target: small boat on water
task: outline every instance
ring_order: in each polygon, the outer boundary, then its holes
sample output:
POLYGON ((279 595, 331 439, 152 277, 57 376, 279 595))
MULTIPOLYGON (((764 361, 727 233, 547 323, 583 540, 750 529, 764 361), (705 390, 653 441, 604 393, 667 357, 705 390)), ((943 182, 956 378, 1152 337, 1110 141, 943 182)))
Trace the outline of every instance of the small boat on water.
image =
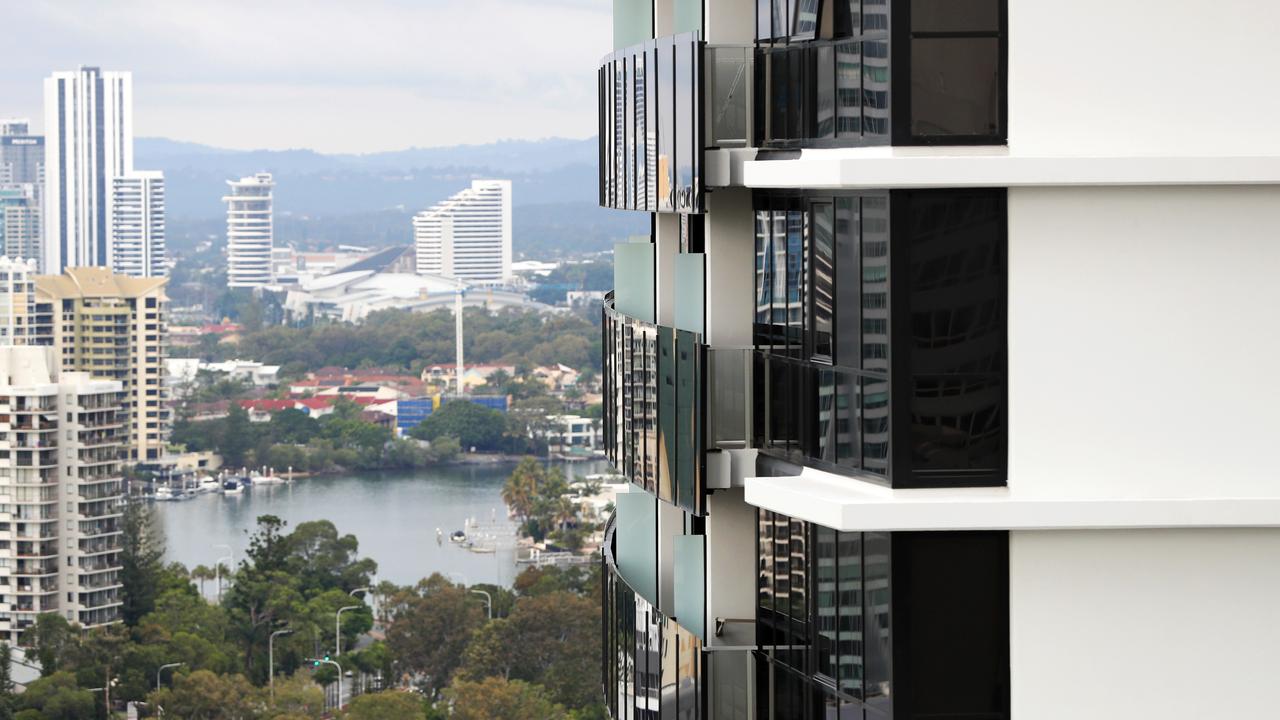
POLYGON ((201 493, 208 493, 220 491, 222 488, 222 484, 216 479, 208 476, 200 481, 196 488, 196 492, 201 493))
POLYGON ((160 486, 155 489, 154 498, 157 501, 171 501, 175 499, 173 490, 166 486, 160 486))
POLYGON ((244 485, 238 477, 229 477, 222 482, 222 494, 230 496, 241 495, 244 490, 244 485))
POLYGON ((283 484, 287 482, 285 479, 272 475, 267 475, 263 476, 259 476, 253 477, 252 482, 255 485, 266 485, 283 484))
POLYGON ((467 540, 467 536, 465 532, 461 530, 455 530, 450 536, 450 542, 455 543, 462 543, 467 540))

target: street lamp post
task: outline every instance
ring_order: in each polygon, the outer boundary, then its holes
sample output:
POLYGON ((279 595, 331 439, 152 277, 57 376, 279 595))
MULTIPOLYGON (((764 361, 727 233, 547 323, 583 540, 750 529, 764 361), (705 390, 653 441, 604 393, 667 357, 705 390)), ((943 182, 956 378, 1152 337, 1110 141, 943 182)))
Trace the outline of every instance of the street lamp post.
POLYGON ((365 606, 361 605, 359 606, 345 606, 337 610, 335 617, 335 657, 341 655, 341 638, 340 619, 342 612, 363 608, 365 606))
POLYGON ((317 668, 321 663, 332 665, 337 669, 337 676, 338 692, 336 706, 340 711, 342 704, 342 678, 343 672, 340 665, 326 656, 323 658, 312 658, 313 663, 317 668))
POLYGON ((469 593, 479 594, 484 596, 486 600, 486 604, 488 620, 493 620, 492 609, 492 598, 489 592, 477 589, 471 589, 469 593))
POLYGON ((372 587, 361 587, 350 591, 349 595, 354 596, 358 593, 366 595, 370 600, 369 605, 374 624, 377 625, 377 619, 376 596, 372 587))
POLYGON ((272 632, 269 636, 269 676, 270 696, 271 704, 274 705, 274 661, 273 644, 275 637, 296 632, 292 629, 286 629, 288 628, 272 632))
POLYGON ((158 691, 161 687, 161 676, 164 670, 181 666, 186 664, 183 662, 178 662, 174 663, 162 664, 158 669, 156 675, 156 688, 158 691))

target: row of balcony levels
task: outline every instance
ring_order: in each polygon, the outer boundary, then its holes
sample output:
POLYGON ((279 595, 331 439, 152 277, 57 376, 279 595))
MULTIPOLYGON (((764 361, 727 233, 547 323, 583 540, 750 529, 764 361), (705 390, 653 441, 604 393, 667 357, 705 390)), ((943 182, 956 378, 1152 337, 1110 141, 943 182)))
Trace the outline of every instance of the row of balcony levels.
POLYGON ((602 59, 598 73, 600 200, 601 206, 655 212, 702 213, 704 188, 728 185, 739 151, 887 145, 1004 145, 1007 141, 1007 0, 978 0, 960 5, 892 0, 813 3, 796 7, 795 0, 763 0, 758 9, 745 2, 738 11, 757 15, 755 38, 740 37, 738 45, 707 44, 700 3, 676 2, 691 7, 673 27, 677 34, 652 39, 652 8, 643 0, 620 0, 620 6, 635 6, 636 13, 615 9, 615 42, 629 43, 602 59))
POLYGON ((91 539, 80 539, 78 549, 81 556, 80 567, 85 570, 100 570, 112 565, 113 561, 111 554, 121 552, 121 539, 119 535, 91 539))
POLYGON ((78 614, 78 621, 81 626, 86 627, 92 627, 114 623, 120 621, 120 615, 119 606, 123 604, 118 598, 104 607, 96 609, 80 611, 78 614))
MULTIPOLYGON (((104 610, 110 608, 115 608, 122 605, 121 589, 118 585, 110 588, 78 593, 77 602, 87 610, 81 615, 94 610, 104 610)), ((101 620, 97 622, 112 622, 113 620, 101 620)))

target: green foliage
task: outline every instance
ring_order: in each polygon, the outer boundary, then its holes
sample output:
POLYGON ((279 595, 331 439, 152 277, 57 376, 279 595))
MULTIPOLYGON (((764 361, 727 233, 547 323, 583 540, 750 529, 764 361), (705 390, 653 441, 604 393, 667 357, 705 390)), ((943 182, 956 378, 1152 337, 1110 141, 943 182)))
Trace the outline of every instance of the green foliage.
POLYGON ((502 492, 503 500, 521 521, 521 532, 541 542, 552 532, 563 529, 576 520, 577 508, 567 496, 571 490, 559 467, 546 468, 534 458, 525 458, 519 463, 504 485, 502 492))
POLYGON ((501 449, 502 437, 506 427, 506 421, 502 412, 464 400, 449 401, 409 432, 411 437, 432 441, 444 436, 455 437, 464 448, 475 448, 481 451, 493 451, 501 449))
POLYGON ((566 298, 566 292, 571 290, 600 291, 612 289, 614 285, 613 263, 605 261, 565 264, 545 276, 537 279, 538 286, 529 293, 533 300, 549 304, 563 303, 566 298))
POLYGON ((147 697, 147 703, 164 707, 166 715, 192 720, 237 719, 258 718, 263 704, 262 691, 254 686, 242 675, 219 675, 206 670, 198 670, 189 674, 180 674, 175 676, 172 689, 167 687, 155 691, 147 697))
POLYGON ((510 617, 489 623, 477 632, 465 655, 459 677, 466 680, 496 677, 529 681, 546 687, 554 701, 572 707, 584 707, 596 701, 599 694, 598 670, 601 664, 599 606, 592 600, 568 592, 553 592, 548 594, 519 598, 510 617))
MULTIPOLYGON (((217 344, 203 349, 206 359, 226 359, 232 357, 252 357, 268 364, 286 365, 294 362, 312 368, 333 365, 356 368, 364 364, 402 368, 416 372, 432 365, 451 363, 454 358, 454 320, 449 309, 420 314, 397 309, 373 313, 361 324, 319 324, 300 328, 272 325, 246 329, 238 344, 217 344)), ((466 357, 472 362, 503 363, 529 362, 540 365, 558 362, 577 368, 598 367, 600 355, 599 314, 550 316, 514 308, 492 313, 483 308, 469 308, 464 311, 466 357)))
POLYGON ((424 716, 424 700, 416 694, 399 692, 383 692, 374 694, 367 694, 356 697, 342 716, 345 720, 421 720, 424 716))
POLYGON ((489 677, 478 682, 464 681, 455 682, 446 693, 447 699, 453 704, 452 720, 562 720, 567 718, 565 708, 553 702, 542 687, 517 680, 508 680, 498 677, 489 677))
POLYGON ((58 672, 66 661, 71 658, 79 628, 56 613, 43 613, 37 616, 36 621, 22 634, 22 643, 25 648, 25 656, 28 661, 33 661, 42 668, 42 675, 47 676, 58 672))
POLYGON ((121 556, 121 582, 125 589, 123 595, 122 618, 127 625, 135 625, 141 617, 154 608, 156 596, 160 589, 160 577, 163 569, 161 561, 165 543, 162 529, 151 506, 140 502, 132 502, 126 505, 122 520, 121 556))
POLYGON ((8 643, 0 643, 0 720, 12 720, 15 713, 15 688, 11 673, 12 653, 8 643))
POLYGON ((389 600, 394 608, 394 620, 387 632, 387 645, 404 669, 423 674, 428 695, 434 696, 448 685, 475 630, 483 621, 483 611, 466 589, 451 583, 437 573, 404 591, 389 600))
POLYGON ((71 672, 61 671, 49 674, 28 685, 26 691, 17 696, 18 718, 29 717, 44 720, 82 720, 96 716, 94 694, 78 686, 75 676, 71 672))

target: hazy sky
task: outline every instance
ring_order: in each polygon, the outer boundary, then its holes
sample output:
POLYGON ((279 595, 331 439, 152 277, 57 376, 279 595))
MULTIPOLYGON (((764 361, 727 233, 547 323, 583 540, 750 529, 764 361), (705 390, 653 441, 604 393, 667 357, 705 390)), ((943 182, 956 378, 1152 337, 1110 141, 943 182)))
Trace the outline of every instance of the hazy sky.
POLYGON ((554 136, 581 138, 595 133, 595 67, 611 47, 611 0, 27 0, 6 4, 3 14, 5 44, 0 45, 0 116, 30 117, 35 128, 43 128, 42 79, 53 70, 70 70, 81 64, 134 73, 135 136, 160 136, 233 148, 311 148, 328 152, 361 152, 554 136))

